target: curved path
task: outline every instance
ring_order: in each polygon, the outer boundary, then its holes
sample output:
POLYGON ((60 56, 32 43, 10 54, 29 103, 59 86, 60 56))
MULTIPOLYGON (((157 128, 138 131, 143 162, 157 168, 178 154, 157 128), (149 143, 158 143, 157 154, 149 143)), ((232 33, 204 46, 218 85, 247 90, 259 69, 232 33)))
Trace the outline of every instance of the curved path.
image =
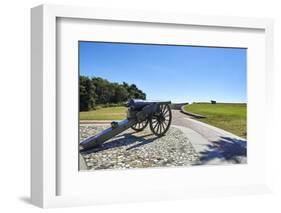
POLYGON ((233 134, 223 130, 207 124, 201 122, 193 119, 189 116, 182 113, 178 110, 172 110, 172 114, 173 116, 172 121, 172 125, 182 130, 185 135, 190 141, 198 153, 202 164, 221 164, 246 163, 247 147, 246 140, 233 134))

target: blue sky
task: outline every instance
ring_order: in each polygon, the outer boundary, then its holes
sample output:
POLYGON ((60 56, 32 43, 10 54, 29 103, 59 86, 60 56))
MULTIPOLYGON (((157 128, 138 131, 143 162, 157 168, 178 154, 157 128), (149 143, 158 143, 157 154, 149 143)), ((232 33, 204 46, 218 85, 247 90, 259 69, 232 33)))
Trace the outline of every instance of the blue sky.
POLYGON ((87 42, 79 42, 80 75, 85 75, 91 77, 101 77, 113 82, 121 83, 124 81, 130 84, 134 83, 147 94, 147 99, 158 100, 170 100, 174 102, 190 102, 215 100, 219 102, 246 102, 246 60, 247 50, 242 48, 218 48, 189 46, 159 45, 128 44, 114 43, 87 42))

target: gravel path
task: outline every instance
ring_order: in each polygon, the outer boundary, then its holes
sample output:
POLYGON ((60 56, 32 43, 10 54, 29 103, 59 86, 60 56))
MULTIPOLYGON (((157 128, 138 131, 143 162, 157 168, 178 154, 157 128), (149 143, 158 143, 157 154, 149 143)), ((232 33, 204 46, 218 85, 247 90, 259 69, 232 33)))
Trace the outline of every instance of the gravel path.
MULTIPOLYGON (((160 167, 187 166, 200 163, 197 153, 189 140, 181 130, 175 126, 172 125, 164 137, 158 138, 152 134, 149 128, 147 128, 140 132, 136 132, 130 129, 103 144, 102 147, 94 152, 82 154, 88 168, 93 170, 102 169, 114 169, 135 168, 160 167)), ((99 132, 108 127, 108 125, 100 124, 80 124, 80 140, 84 140, 86 138, 99 132)))

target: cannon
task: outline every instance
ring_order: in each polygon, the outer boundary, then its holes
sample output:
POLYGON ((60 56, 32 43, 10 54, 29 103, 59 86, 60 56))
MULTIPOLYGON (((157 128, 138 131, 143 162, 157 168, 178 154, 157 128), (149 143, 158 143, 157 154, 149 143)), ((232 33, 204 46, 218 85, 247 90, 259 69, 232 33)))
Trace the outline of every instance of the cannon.
POLYGON ((80 143, 79 148, 80 152, 82 152, 91 149, 97 148, 103 144, 103 143, 124 131, 130 128, 138 132, 143 130, 149 125, 151 130, 156 136, 160 137, 164 135, 168 130, 171 124, 172 119, 172 115, 170 107, 171 101, 161 101, 163 102, 155 101, 147 101, 134 99, 130 99, 127 104, 128 108, 127 114, 127 118, 119 122, 113 121, 110 127, 99 133, 86 139, 80 143))

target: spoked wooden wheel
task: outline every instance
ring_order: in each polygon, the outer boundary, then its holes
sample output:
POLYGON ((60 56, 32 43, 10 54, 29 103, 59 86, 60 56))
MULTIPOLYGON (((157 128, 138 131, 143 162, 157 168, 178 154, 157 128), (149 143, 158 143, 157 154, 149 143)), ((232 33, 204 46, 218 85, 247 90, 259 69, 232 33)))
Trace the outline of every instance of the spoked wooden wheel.
POLYGON ((168 130, 171 124, 172 119, 172 115, 171 110, 168 104, 160 104, 159 107, 159 109, 157 113, 154 113, 150 120, 150 128, 153 133, 157 136, 163 136, 168 130))
POLYGON ((131 127, 132 129, 138 132, 139 131, 141 131, 146 128, 148 124, 148 120, 146 120, 135 124, 131 127))

